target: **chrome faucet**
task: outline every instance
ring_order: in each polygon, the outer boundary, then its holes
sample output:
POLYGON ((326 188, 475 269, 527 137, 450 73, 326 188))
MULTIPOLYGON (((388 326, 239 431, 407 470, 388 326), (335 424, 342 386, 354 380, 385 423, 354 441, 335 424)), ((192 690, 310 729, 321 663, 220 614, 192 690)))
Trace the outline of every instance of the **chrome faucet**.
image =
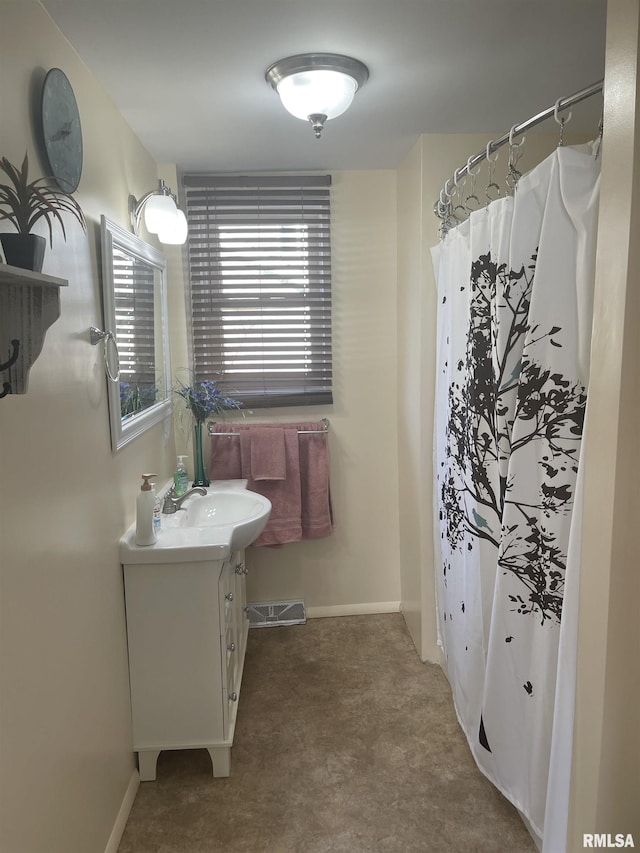
POLYGON ((163 514, 173 514, 182 507, 182 503, 189 497, 194 494, 206 495, 207 493, 206 489, 202 487, 195 487, 189 490, 183 495, 179 497, 176 497, 175 492, 175 487, 172 486, 164 499, 162 511, 163 514))

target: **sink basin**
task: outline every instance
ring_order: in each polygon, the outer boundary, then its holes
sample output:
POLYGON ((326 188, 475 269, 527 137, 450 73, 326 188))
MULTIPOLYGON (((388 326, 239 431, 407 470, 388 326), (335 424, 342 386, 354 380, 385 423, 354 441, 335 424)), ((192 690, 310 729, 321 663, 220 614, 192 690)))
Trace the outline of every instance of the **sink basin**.
POLYGON ((204 527, 244 523, 256 519, 261 519, 266 511, 267 517, 271 507, 270 502, 262 496, 248 491, 232 491, 222 490, 216 491, 210 489, 206 496, 195 495, 186 502, 181 526, 194 527, 204 527))
POLYGON ((267 523, 271 510, 271 502, 265 497, 242 488, 230 488, 211 486, 205 495, 193 494, 184 501, 182 508, 172 514, 164 515, 157 542, 149 546, 136 546, 134 523, 120 541, 120 557, 122 563, 179 563, 226 559, 232 551, 246 548, 260 535, 267 523))
POLYGON ((181 527, 199 529, 232 527, 230 546, 231 550, 244 549, 259 536, 267 523, 271 509, 271 502, 263 496, 249 491, 234 491, 209 489, 206 496, 195 495, 184 504, 185 509, 177 511, 182 514, 181 527))

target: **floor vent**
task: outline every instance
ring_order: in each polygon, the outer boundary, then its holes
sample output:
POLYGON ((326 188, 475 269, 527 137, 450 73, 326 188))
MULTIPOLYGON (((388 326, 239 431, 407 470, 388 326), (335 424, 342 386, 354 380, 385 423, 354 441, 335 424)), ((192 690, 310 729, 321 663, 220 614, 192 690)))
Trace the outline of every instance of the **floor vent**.
POLYGON ((289 601, 259 602, 248 604, 246 610, 249 620, 249 628, 255 628, 306 624, 306 616, 304 604, 302 600, 289 601))

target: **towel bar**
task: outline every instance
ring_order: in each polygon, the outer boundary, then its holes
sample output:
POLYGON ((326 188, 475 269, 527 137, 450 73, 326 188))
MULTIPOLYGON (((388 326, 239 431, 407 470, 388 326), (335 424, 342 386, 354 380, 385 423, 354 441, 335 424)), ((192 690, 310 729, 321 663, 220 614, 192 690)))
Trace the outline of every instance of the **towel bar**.
MULTIPOLYGON (((216 421, 210 421, 207 425, 207 431, 210 436, 239 436, 240 433, 235 431, 227 432, 217 432, 213 430, 216 421)), ((324 428, 320 430, 297 430, 298 434, 323 434, 327 432, 329 428, 329 420, 326 418, 322 418, 321 421, 324 425, 324 428)), ((256 426, 260 426, 258 423, 256 426)))

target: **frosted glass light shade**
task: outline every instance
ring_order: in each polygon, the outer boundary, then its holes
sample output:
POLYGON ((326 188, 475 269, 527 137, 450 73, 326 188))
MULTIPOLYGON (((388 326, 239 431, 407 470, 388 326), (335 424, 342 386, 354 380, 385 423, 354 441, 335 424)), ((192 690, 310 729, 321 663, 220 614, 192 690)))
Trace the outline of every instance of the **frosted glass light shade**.
POLYGON ((367 67, 361 61, 339 54, 311 53, 291 56, 273 63, 265 72, 265 79, 279 95, 286 110, 297 118, 310 121, 316 136, 320 136, 325 120, 340 116, 350 105, 357 90, 367 81, 369 74, 367 67))
POLYGON ((160 231, 169 231, 175 227, 177 223, 177 215, 178 211, 175 203, 170 195, 162 195, 156 194, 147 199, 144 209, 145 226, 150 233, 159 234, 160 231))
POLYGON ((178 208, 176 211, 176 217, 174 223, 171 227, 164 228, 158 232, 158 238, 161 243, 172 245, 181 245, 185 243, 188 233, 188 225, 184 212, 178 208))
POLYGON ((317 114, 325 115, 329 119, 339 116, 349 107, 353 100, 357 87, 357 82, 353 77, 338 71, 314 69, 290 75, 279 82, 277 90, 285 109, 299 119, 307 120, 310 115, 317 114))

